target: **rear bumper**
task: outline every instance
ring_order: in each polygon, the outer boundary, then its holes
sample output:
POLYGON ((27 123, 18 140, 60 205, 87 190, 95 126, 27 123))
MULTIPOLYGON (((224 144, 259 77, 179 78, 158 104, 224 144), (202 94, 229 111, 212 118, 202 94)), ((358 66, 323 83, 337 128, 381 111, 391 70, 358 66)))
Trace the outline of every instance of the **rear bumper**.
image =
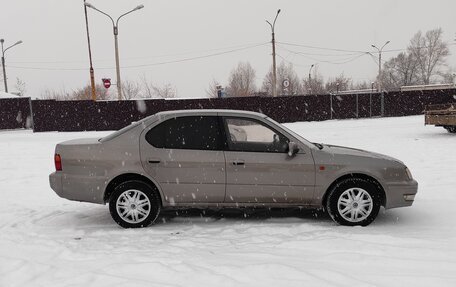
POLYGON ((385 189, 386 195, 386 204, 385 208, 387 209, 399 207, 403 207, 410 206, 413 204, 415 196, 418 190, 418 183, 414 180, 405 182, 398 183, 394 183, 388 184, 386 190, 385 189))
POLYGON ((55 172, 51 174, 50 173, 49 178, 50 186, 58 196, 67 199, 74 201, 89 202, 91 203, 104 204, 103 195, 104 190, 106 185, 106 182, 104 177, 77 176, 66 174, 62 172, 55 172))
POLYGON ((61 173, 53 172, 53 173, 49 175, 49 178, 50 186, 59 197, 65 198, 65 197, 63 193, 62 179, 62 175, 61 173))

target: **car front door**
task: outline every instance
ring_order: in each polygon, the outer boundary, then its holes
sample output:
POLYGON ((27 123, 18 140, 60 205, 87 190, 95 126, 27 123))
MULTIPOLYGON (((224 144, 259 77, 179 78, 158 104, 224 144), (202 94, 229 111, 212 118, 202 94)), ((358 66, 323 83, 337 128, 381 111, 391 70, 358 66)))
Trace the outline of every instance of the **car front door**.
POLYGON ((164 195, 164 200, 171 205, 194 203, 218 203, 223 202, 225 195, 225 173, 224 142, 218 117, 214 113, 214 116, 186 116, 167 119, 143 132, 140 143, 141 159, 144 169, 160 186, 164 195))
POLYGON ((225 203, 255 203, 300 204, 309 204, 312 200, 314 189, 315 175, 314 161, 309 147, 300 145, 300 151, 292 157, 287 154, 290 138, 281 133, 271 124, 259 119, 240 117, 223 117, 223 123, 227 139, 226 164, 226 194, 225 203))

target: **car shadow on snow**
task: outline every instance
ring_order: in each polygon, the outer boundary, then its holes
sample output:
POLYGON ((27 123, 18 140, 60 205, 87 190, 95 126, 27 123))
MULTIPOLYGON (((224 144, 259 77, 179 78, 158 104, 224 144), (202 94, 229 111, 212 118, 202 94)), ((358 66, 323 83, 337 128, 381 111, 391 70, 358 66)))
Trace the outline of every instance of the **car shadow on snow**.
MULTIPOLYGON (((296 224, 296 220, 303 223, 307 223, 337 226, 326 212, 320 209, 288 208, 243 208, 237 209, 233 208, 217 209, 201 209, 191 208, 189 209, 166 209, 161 211, 159 216, 156 221, 155 225, 186 224, 192 224, 196 222, 203 225, 216 221, 227 219, 231 222, 258 222, 277 219, 288 219, 296 224)), ((47 224, 53 225, 58 224, 73 225, 73 227, 94 229, 105 228, 109 229, 113 226, 117 226, 111 218, 109 212, 105 209, 93 208, 93 207, 83 212, 64 212, 59 216, 53 220, 45 220, 47 224)), ((400 210, 391 210, 385 211, 382 207, 377 218, 370 226, 379 227, 410 223, 410 218, 407 213, 400 210)))
MULTIPOLYGON (((205 209, 190 209, 168 210, 162 210, 155 224, 172 224, 174 219, 181 218, 192 223, 192 219, 199 218, 216 220, 225 219, 230 219, 230 221, 262 221, 271 219, 286 218, 291 218, 303 220, 302 222, 328 224, 338 226, 333 222, 331 218, 324 210, 320 209, 288 208, 243 208, 241 209, 229 208, 217 210, 205 209)), ((408 222, 409 216, 400 210, 386 210, 382 207, 377 218, 370 226, 390 226, 408 222)), ((176 220, 181 223, 183 220, 176 220)))
POLYGON ((244 208, 240 209, 230 208, 220 209, 216 210, 212 209, 198 209, 193 208, 189 209, 163 210, 160 214, 156 224, 168 224, 173 222, 173 219, 180 219, 178 218, 186 219, 199 218, 216 220, 225 219, 244 221, 261 221, 278 218, 295 218, 302 219, 314 222, 323 221, 328 222, 332 222, 330 217, 325 212, 321 210, 308 209, 290 208, 244 208))

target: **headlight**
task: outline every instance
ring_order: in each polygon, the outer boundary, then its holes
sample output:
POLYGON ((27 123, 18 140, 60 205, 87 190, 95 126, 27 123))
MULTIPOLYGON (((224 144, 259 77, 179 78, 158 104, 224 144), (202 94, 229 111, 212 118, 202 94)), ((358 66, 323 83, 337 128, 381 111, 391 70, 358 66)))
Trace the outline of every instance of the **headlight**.
POLYGON ((405 170, 409 180, 412 180, 413 178, 411 173, 409 169, 406 167, 405 170))

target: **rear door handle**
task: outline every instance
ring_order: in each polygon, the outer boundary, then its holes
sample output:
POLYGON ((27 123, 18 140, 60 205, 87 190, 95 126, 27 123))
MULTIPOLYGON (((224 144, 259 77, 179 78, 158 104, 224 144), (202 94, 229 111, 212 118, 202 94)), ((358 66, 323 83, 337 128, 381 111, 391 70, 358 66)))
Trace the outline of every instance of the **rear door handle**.
POLYGON ((236 160, 231 163, 234 165, 243 165, 246 163, 242 160, 236 160))
POLYGON ((159 159, 148 159, 148 163, 153 164, 157 164, 161 162, 161 160, 159 159))

